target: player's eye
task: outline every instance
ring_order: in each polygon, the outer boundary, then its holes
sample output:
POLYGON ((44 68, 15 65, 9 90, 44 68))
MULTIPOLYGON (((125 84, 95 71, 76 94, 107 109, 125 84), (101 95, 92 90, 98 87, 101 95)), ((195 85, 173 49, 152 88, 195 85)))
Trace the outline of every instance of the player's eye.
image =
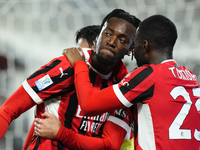
POLYGON ((126 44, 127 42, 127 41, 123 39, 119 39, 121 43, 122 43, 126 44))
POLYGON ((104 31, 104 33, 106 36, 110 36, 110 33, 106 31, 104 31))

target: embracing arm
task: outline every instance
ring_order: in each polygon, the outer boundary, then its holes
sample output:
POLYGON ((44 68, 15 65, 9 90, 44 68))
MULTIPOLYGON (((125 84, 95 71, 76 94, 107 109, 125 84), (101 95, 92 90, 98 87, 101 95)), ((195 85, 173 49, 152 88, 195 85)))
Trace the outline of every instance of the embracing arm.
POLYGON ((31 108, 32 107, 36 104, 24 89, 21 85, 5 102, 0 108, 0 140, 3 137, 9 126, 12 121, 18 117, 24 112, 31 108))
POLYGON ((115 93, 114 94, 113 86, 100 90, 95 90, 93 86, 91 84, 88 74, 88 69, 86 63, 82 61, 78 61, 73 64, 75 75, 75 85, 79 103, 80 103, 82 111, 84 115, 97 115, 102 113, 111 111, 125 107, 119 100, 115 93))
POLYGON ((154 81, 154 75, 152 67, 148 65, 145 65, 133 71, 129 74, 127 74, 125 78, 119 83, 99 91, 94 88, 91 84, 89 78, 89 72, 86 63, 82 60, 80 55, 78 51, 69 50, 65 53, 70 63, 74 68, 75 82, 75 86, 78 98, 79 103, 80 103, 83 114, 89 116, 96 115, 125 107, 131 107, 134 103, 143 101, 153 96, 155 82, 154 81))
POLYGON ((70 148, 75 149, 94 149, 98 150, 106 149, 119 150, 122 143, 126 134, 126 132, 124 129, 117 125, 109 121, 107 121, 103 129, 102 137, 101 138, 85 136, 80 134, 76 133, 73 131, 64 127, 65 126, 61 126, 56 136, 56 139, 62 141, 62 143, 66 145, 70 148))
POLYGON ((71 149, 112 149, 116 150, 115 149, 119 150, 122 143, 125 138, 126 135, 131 135, 130 127, 128 124, 128 120, 126 119, 130 117, 125 118, 122 120, 118 118, 113 116, 107 120, 103 128, 102 137, 100 137, 102 138, 85 136, 77 133, 63 126, 60 122, 54 115, 47 112, 41 115, 47 119, 42 119, 36 118, 35 123, 35 133, 44 138, 53 139, 59 140, 60 141, 65 145, 71 149))
MULTIPOLYGON (((80 103, 83 114, 84 115, 89 116, 93 116, 101 114, 105 112, 108 112, 125 107, 118 99, 113 90, 113 87, 111 86, 102 90, 98 91, 94 89, 94 88, 91 84, 89 77, 89 71, 87 65, 83 60, 83 58, 77 50, 68 49, 68 50, 63 53, 67 57, 70 64, 74 67, 74 71, 75 81, 74 81, 77 94, 79 103, 80 103)), ((118 81, 119 80, 123 77, 120 76, 116 77, 118 81)))

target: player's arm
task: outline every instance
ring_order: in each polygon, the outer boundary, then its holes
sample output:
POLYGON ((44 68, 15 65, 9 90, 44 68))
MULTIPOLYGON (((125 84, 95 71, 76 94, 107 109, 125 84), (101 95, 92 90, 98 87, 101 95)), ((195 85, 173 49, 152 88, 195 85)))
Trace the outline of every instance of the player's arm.
POLYGON ((24 89, 21 85, 5 102, 0 108, 0 140, 3 137, 9 126, 12 121, 18 117, 24 112, 31 108, 32 107, 36 104, 29 95, 24 89))
POLYGON ((60 122, 54 115, 50 114, 46 111, 43 116, 43 117, 47 117, 47 119, 36 119, 36 127, 35 129, 37 134, 42 137, 46 138, 55 139, 61 141, 63 144, 72 149, 116 149, 116 150, 120 149, 120 147, 124 139, 128 132, 131 132, 128 130, 129 124, 128 126, 127 121, 122 120, 113 116, 110 118, 108 120, 105 124, 103 129, 102 138, 84 136, 64 127, 60 122))
POLYGON ((134 103, 145 100, 152 97, 154 89, 154 80, 153 69, 149 66, 140 67, 129 74, 118 84, 109 87, 99 91, 94 88, 91 84, 89 78, 89 71, 86 64, 82 59, 78 51, 70 51, 70 50, 65 53, 71 65, 73 65, 74 69, 75 81, 75 85, 79 103, 81 105, 82 111, 84 115, 97 115, 102 113, 111 111, 125 107, 131 107, 134 103))
POLYGON ((67 55, 68 60, 70 63, 74 68, 74 72, 75 80, 74 80, 78 98, 83 114, 87 116, 91 115, 92 116, 104 113, 104 112, 108 112, 116 110, 125 107, 120 103, 111 86, 100 91, 95 90, 95 89, 91 84, 88 74, 89 71, 87 65, 84 61, 83 57, 80 54, 78 50, 73 49, 69 49, 63 53, 66 57, 67 55), (98 98, 94 100, 93 102, 93 98, 98 98), (97 99, 97 104, 96 102, 97 99))
POLYGON ((23 82, 23 86, 26 91, 32 98, 37 104, 39 104, 48 99, 57 97, 72 91, 74 89, 73 84, 73 79, 74 71, 70 65, 66 57, 65 56, 61 56, 50 61, 50 62, 43 66, 35 72, 30 76, 23 82))
POLYGON ((95 89, 91 84, 90 80, 88 76, 88 71, 89 71, 85 62, 81 61, 76 61, 73 66, 75 73, 75 85, 79 103, 80 103, 82 111, 84 115, 97 115, 106 112, 112 111, 125 107, 119 100, 115 93, 113 89, 113 86, 108 87, 101 90, 95 90, 95 89))
POLYGON ((120 149, 122 143, 126 134, 126 131, 119 126, 109 121, 107 121, 103 129, 102 138, 84 136, 62 126, 61 127, 57 135, 56 134, 56 139, 62 141, 62 143, 66 145, 70 148, 75 149, 100 149, 98 150, 107 149, 116 150, 120 149))
POLYGON ((73 77, 73 72, 74 72, 65 56, 61 56, 61 57, 56 58, 51 61, 47 64, 43 66, 35 72, 28 78, 23 82, 22 86, 20 86, 18 90, 13 93, 0 108, 0 139, 2 138, 6 131, 10 123, 20 115, 32 107, 37 103, 39 103, 38 104, 43 102, 43 100, 48 100, 49 97, 56 97, 66 92, 66 91, 70 91, 70 87, 71 89, 75 88, 69 86, 73 84, 73 80, 71 80, 71 77, 73 77), (41 83, 45 84, 45 89, 44 86, 38 87, 40 86, 35 83, 41 83), (45 81, 49 81, 45 83, 45 81), (53 88, 48 88, 51 87, 53 88), (66 90, 61 90, 64 89, 66 90))

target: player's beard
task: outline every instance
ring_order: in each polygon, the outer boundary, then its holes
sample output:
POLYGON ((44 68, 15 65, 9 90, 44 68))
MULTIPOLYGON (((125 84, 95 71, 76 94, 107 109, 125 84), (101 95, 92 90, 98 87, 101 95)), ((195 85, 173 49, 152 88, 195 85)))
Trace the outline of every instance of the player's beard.
POLYGON ((98 55, 97 56, 97 60, 101 63, 105 65, 112 65, 114 63, 113 59, 107 58, 106 58, 100 54, 98 55))

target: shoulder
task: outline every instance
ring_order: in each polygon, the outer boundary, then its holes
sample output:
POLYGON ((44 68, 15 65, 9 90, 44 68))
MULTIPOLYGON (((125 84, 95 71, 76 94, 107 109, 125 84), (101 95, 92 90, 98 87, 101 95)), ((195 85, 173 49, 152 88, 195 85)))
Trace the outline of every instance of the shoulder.
POLYGON ((66 56, 58 56, 60 57, 56 57, 51 60, 45 65, 43 66, 55 67, 56 66, 60 66, 61 65, 62 66, 67 65, 65 66, 70 66, 71 68, 71 66, 66 56))
POLYGON ((130 73, 125 76, 127 77, 134 78, 132 77, 139 78, 145 78, 150 75, 153 74, 153 69, 151 65, 145 65, 141 67, 139 67, 137 68, 130 73))

